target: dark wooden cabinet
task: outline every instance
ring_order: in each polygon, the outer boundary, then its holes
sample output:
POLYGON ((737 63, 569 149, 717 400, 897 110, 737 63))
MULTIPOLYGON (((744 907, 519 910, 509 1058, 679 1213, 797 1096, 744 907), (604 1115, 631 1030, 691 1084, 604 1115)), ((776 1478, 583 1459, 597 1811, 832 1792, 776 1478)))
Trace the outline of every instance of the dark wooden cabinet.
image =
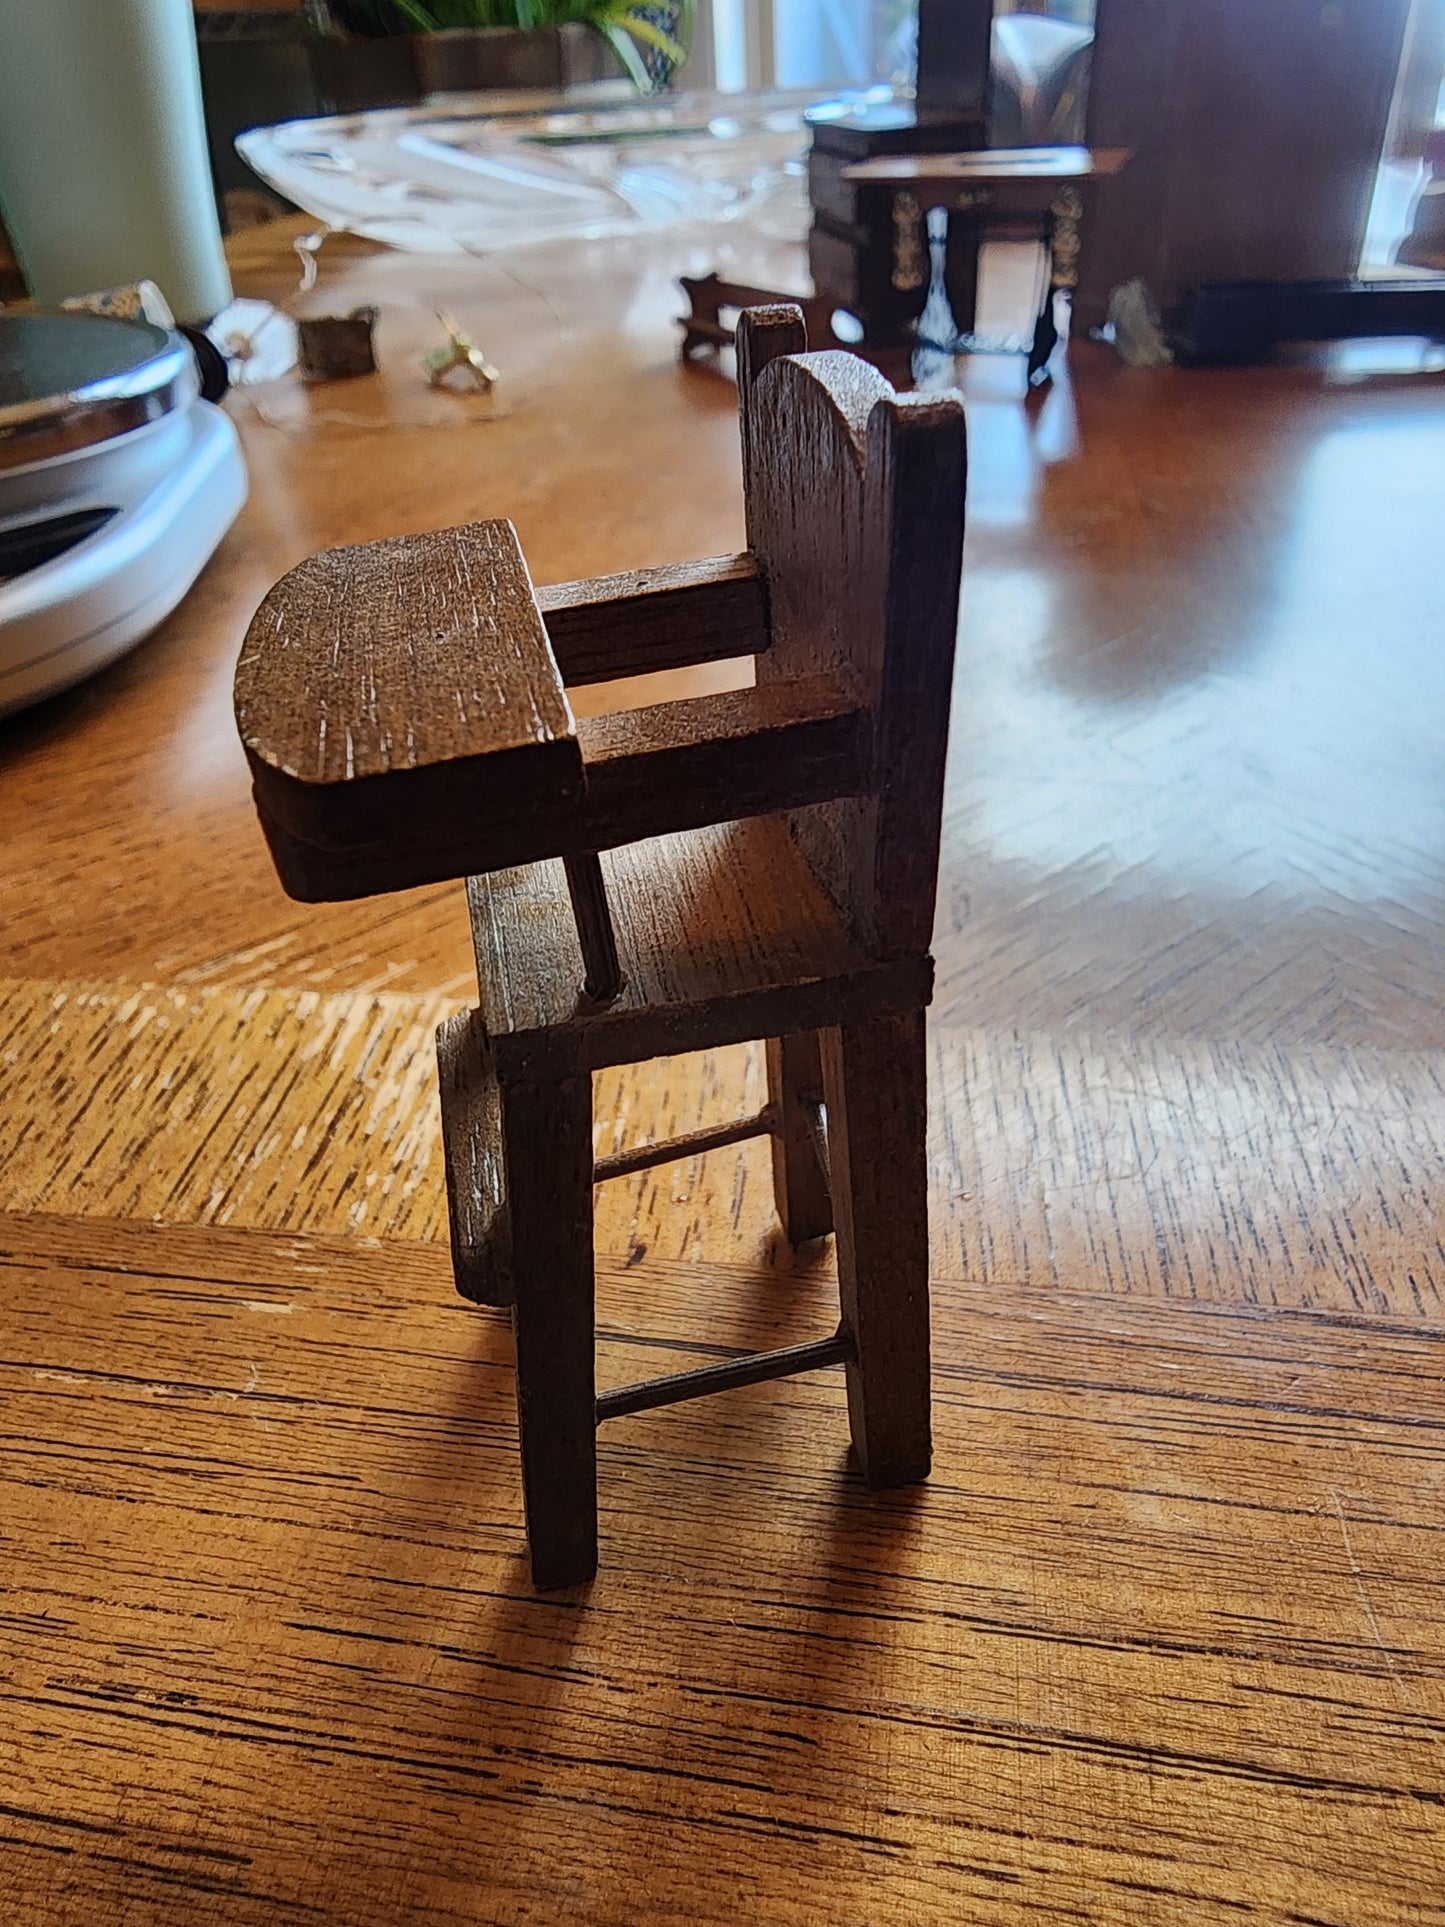
POLYGON ((1220 279, 1339 279, 1356 273, 1400 59, 1411 0, 1099 0, 1089 111, 1090 145, 1130 147, 1134 161, 1117 180, 1101 185, 1083 243, 1075 325, 1090 327, 1103 322, 1110 289, 1139 275, 1166 309, 1200 281, 1220 279))

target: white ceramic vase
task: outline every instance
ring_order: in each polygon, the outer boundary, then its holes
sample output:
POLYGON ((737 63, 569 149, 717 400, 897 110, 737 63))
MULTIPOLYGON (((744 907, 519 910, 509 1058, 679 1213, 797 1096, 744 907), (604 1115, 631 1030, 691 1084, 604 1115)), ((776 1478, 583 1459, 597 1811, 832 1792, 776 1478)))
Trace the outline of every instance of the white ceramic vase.
POLYGON ((231 299, 208 160, 191 0, 0 0, 0 207, 33 296, 42 304, 147 278, 157 282, 180 321, 208 320, 231 299))

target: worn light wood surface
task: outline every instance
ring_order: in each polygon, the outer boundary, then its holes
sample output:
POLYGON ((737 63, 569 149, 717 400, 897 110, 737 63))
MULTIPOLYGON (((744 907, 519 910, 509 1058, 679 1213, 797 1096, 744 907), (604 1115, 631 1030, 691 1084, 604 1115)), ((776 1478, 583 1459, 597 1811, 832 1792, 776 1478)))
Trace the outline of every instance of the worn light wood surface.
MULTIPOLYGON (((1438 1053, 951 1028, 933 1024, 930 1065, 933 1268, 990 1284, 1445 1321, 1445 1085, 1438 1053)), ((446 1219, 432 1045, 434 1027, 463 997, 70 984, 0 980, 0 1162, 8 1205, 23 1212, 428 1241, 444 1237, 446 1219)), ((773 1218, 767 1145, 755 1143, 611 1183, 597 1193, 597 1249, 645 1268, 654 1258, 789 1272, 831 1267, 828 1246, 791 1258, 773 1218)), ((761 1051, 738 1047, 664 1061, 646 1075, 625 1067, 595 1077, 595 1138, 599 1156, 756 1111, 767 1097, 761 1051)))
POLYGON ((460 759, 552 745, 572 736, 572 722, 515 533, 507 523, 492 522, 323 552, 297 566, 265 597, 251 625, 237 667, 237 725, 253 764, 310 785, 330 787, 460 759), (321 721, 314 734, 302 732, 313 711, 321 721))
POLYGON ((248 629, 236 673, 236 713, 263 820, 306 842, 330 847, 369 843, 406 828, 435 836, 460 814, 487 822, 554 816, 583 794, 582 761, 569 708, 515 532, 505 521, 328 550, 296 566, 269 592, 248 629))
MULTIPOLYGON (((193 594, 153 642, 88 687, 0 730, 0 1170, 5 1286, 0 1915, 22 1927, 286 1921, 773 1921, 1423 1924, 1441 1917, 1440 1489, 1445 953, 1437 523, 1445 390, 1397 348, 1243 374, 1133 374, 1085 346, 1052 396, 1022 407, 1018 365, 969 364, 970 516, 930 1049, 937 1468, 920 1505, 866 1497, 844 1466, 840 1372, 612 1424, 602 1432, 605 1569, 585 1610, 535 1602, 523 1582, 507 1356, 498 1315, 466 1307, 449 1283, 431 1031, 471 993, 465 901, 451 886, 368 908, 288 904, 258 840, 228 705, 231 665, 255 601, 285 567, 324 546, 510 514, 541 583, 740 550, 734 391, 720 375, 676 366, 674 268, 705 268, 703 245, 518 257, 559 318, 495 263, 403 260, 330 241, 339 301, 382 300, 376 379, 233 402, 252 465, 252 502, 193 594), (505 383, 475 407, 422 393, 415 370, 440 304, 478 327, 505 383)), ((772 1222, 768 1146, 756 1143, 610 1183, 597 1192, 603 1385, 815 1335, 837 1293, 830 1245, 792 1261, 772 1222)), ((595 1080, 598 1153, 756 1110, 767 1097, 761 1056, 734 1049, 595 1080)), ((259 234, 236 250, 246 292, 294 284, 285 242, 259 234)), ((736 228, 731 275, 786 287, 791 260, 736 228)), ((728 687, 721 662, 688 687, 728 687)))
MULTIPOLYGON (((508 1350, 499 1319, 461 1306, 439 1250, 28 1219, 0 1223, 6 1413, 5 1808, 0 1887, 10 1919, 277 1922, 726 1922, 839 1920, 1426 1921, 1438 1918, 1445 1815, 1441 1808, 1440 1328, 951 1286, 939 1293, 936 1475, 910 1493, 867 1495, 844 1465, 839 1378, 823 1374, 608 1425, 600 1436, 606 1564, 585 1607, 532 1598, 519 1555, 508 1350)), ((702 1317, 714 1347, 804 1335, 819 1287, 780 1292, 722 1268, 611 1269, 601 1278, 601 1382, 710 1356, 692 1340, 702 1317)))

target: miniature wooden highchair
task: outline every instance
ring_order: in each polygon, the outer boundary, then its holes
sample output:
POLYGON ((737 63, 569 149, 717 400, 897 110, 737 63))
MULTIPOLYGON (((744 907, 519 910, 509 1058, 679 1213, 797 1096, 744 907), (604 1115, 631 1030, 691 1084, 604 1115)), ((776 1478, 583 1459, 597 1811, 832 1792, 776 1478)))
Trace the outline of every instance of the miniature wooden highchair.
POLYGON ((301 901, 351 899, 466 877, 481 1005, 440 1026, 438 1050, 454 1270, 464 1297, 513 1310, 522 1467, 533 1580, 542 1589, 586 1581, 597 1565, 596 1423, 610 1417, 839 1362, 845 1366, 852 1441, 863 1476, 875 1488, 922 1480, 930 1466, 925 1027, 963 530, 966 437, 959 398, 898 396, 869 364, 841 351, 807 355, 800 311, 782 305, 745 314, 737 342, 749 551, 735 557, 534 590, 510 523, 494 522, 319 554, 282 578, 255 615, 237 668, 236 705, 262 823, 284 888, 301 901), (792 1243, 836 1232, 842 1319, 835 1335, 596 1395, 592 1186, 608 1178, 760 1134, 770 1135, 777 1208, 792 1243), (769 1102, 757 1116, 599 1160, 593 1157, 591 1074, 601 1067, 766 1038, 769 1102), (755 687, 573 722, 564 687, 751 654, 755 687))

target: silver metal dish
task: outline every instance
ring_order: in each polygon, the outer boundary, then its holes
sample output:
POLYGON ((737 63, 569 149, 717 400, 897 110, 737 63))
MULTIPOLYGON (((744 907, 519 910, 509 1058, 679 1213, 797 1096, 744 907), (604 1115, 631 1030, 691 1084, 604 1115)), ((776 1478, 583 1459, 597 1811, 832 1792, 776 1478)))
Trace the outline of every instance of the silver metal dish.
POLYGON ((101 444, 189 407, 199 394, 199 382, 192 350, 178 334, 145 321, 78 313, 4 313, 0 315, 0 471, 10 471, 101 444))

